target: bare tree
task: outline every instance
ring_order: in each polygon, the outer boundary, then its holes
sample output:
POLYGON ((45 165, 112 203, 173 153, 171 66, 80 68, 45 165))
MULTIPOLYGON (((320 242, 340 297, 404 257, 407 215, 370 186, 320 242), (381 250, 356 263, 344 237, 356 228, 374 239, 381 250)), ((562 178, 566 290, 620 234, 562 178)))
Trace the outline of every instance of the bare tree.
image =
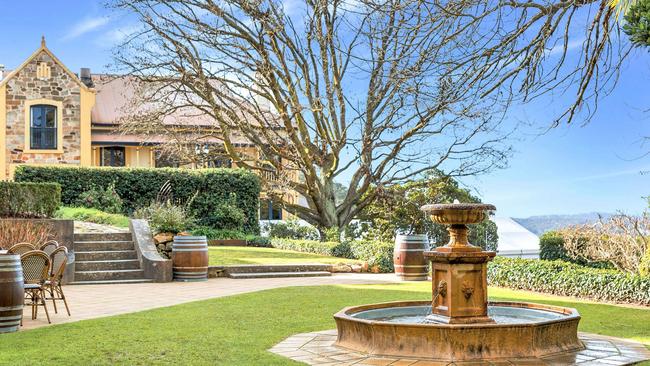
POLYGON ((611 263, 615 267, 623 272, 638 273, 642 259, 650 247, 648 235, 650 235, 650 213, 645 213, 641 216, 631 216, 623 214, 618 214, 607 220, 601 220, 595 224, 572 226, 559 231, 564 240, 564 247, 571 257, 611 263))
POLYGON ((277 0, 113 0, 116 8, 138 17, 143 27, 118 47, 116 57, 119 67, 147 87, 140 101, 148 106, 123 126, 126 132, 169 133, 182 145, 216 137, 223 141, 224 151, 240 166, 264 170, 270 167, 281 175, 299 174, 299 179, 285 179, 283 188, 296 191, 306 198, 306 205, 286 203, 285 208, 318 227, 343 227, 375 198, 370 187, 397 184, 434 168, 453 176, 475 175, 504 165, 510 150, 505 140, 509 130, 502 123, 509 107, 555 91, 571 97, 564 111, 549 121, 553 125, 591 116, 599 96, 607 92, 616 79, 618 65, 628 52, 627 46, 611 40, 620 32, 608 0, 551 1, 407 0, 308 0, 283 3, 277 0), (213 127, 163 122, 182 109, 199 111, 215 120, 213 127), (261 149, 262 163, 236 146, 240 136, 261 149), (336 203, 334 179, 350 181, 344 200, 336 203), (568 56, 578 38, 579 57, 568 56))

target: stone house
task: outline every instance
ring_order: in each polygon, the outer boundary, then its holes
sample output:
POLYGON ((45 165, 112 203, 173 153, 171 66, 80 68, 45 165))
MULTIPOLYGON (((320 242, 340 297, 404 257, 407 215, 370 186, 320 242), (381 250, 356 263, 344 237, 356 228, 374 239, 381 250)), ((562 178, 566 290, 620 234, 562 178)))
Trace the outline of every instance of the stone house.
MULTIPOLYGON (((46 46, 43 38, 40 47, 19 66, 13 70, 6 70, 0 65, 0 180, 12 179, 16 167, 20 165, 45 165, 62 164, 74 166, 151 167, 168 166, 167 162, 158 160, 155 147, 165 143, 165 136, 148 136, 126 135, 118 132, 121 109, 130 97, 126 77, 109 77, 105 75, 91 75, 90 69, 82 69, 78 75, 69 70, 46 46)), ((274 220, 286 218, 289 214, 262 197, 261 219, 274 220)), ((238 148, 255 151, 255 146, 243 140, 238 142, 238 148)), ((219 160, 203 166, 233 166, 229 161, 219 160)), ((195 116, 191 123, 213 123, 204 117, 195 116)), ((300 198, 295 194, 288 194, 286 199, 294 201, 300 198)))

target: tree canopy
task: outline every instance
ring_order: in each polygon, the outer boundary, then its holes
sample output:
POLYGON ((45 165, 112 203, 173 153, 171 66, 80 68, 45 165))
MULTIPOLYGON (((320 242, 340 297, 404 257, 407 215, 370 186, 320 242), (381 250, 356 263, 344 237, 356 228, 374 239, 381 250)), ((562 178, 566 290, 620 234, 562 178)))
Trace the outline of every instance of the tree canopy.
POLYGON ((637 0, 635 3, 630 5, 625 15, 625 24, 623 28, 625 33, 627 34, 634 45, 638 47, 650 47, 650 0, 637 0))
MULTIPOLYGON (((358 216, 361 220, 369 223, 370 228, 367 235, 374 239, 389 241, 394 240, 396 234, 427 234, 433 246, 439 246, 446 245, 449 239, 449 235, 444 225, 434 224, 420 208, 424 205, 434 202, 439 203, 452 203, 456 200, 466 203, 481 203, 480 199, 472 194, 468 189, 463 188, 453 179, 436 172, 427 174, 423 177, 401 185, 395 185, 389 188, 372 187, 380 192, 373 192, 377 198, 358 216)), ((470 226, 469 237, 471 243, 487 250, 496 250, 498 241, 497 226, 491 221, 487 220, 482 223, 470 226)))
POLYGON ((507 139, 510 128, 502 123, 510 108, 555 91, 564 95, 562 110, 544 122, 552 126, 592 116, 598 99, 614 84, 621 60, 628 54, 625 46, 610 37, 618 31, 614 8, 605 0, 560 1, 534 0, 525 2, 477 0, 441 2, 434 0, 307 0, 288 3, 277 0, 113 0, 115 7, 139 19, 141 27, 115 50, 118 67, 134 77, 143 88, 135 100, 134 113, 122 126, 125 133, 165 133, 175 139, 163 148, 186 147, 216 139, 223 144, 223 152, 239 166, 260 170, 273 170, 277 181, 266 190, 270 193, 291 190, 304 197, 303 202, 285 202, 285 208, 318 227, 344 227, 377 198, 376 192, 408 181, 433 168, 452 176, 476 175, 504 166, 511 149, 507 139), (215 122, 209 126, 169 122, 169 117, 180 111, 210 116, 215 122), (244 140, 262 150, 256 157, 236 147, 244 140), (336 180, 348 182, 344 196, 337 193, 336 180), (577 57, 568 57, 575 48, 577 57))

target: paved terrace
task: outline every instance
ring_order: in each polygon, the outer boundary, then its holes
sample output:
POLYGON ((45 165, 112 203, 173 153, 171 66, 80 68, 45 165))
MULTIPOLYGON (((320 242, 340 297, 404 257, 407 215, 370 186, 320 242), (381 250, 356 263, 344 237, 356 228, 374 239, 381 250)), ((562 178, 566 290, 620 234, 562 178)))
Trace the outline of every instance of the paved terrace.
MULTIPOLYGON (((159 283, 92 285, 63 286, 66 295, 72 316, 67 315, 62 301, 57 301, 58 314, 55 315, 51 300, 47 302, 52 324, 58 324, 122 314, 175 305, 189 302, 283 287, 328 285, 377 284, 399 282, 395 274, 336 274, 326 277, 304 277, 260 279, 241 279, 217 278, 202 282, 181 282, 159 283)), ((48 325, 44 310, 39 307, 39 315, 37 320, 31 320, 31 307, 25 307, 24 314, 24 325, 21 330, 32 329, 48 325)))

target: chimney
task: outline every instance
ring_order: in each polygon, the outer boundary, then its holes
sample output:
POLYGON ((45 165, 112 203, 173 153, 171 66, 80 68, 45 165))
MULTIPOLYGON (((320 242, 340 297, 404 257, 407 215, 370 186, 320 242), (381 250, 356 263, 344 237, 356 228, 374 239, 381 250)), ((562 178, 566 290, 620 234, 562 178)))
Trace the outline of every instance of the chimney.
POLYGON ((0 64, 0 82, 4 77, 5 66, 2 64, 0 64))
POLYGON ((93 81, 92 81, 90 68, 81 68, 80 73, 80 79, 85 85, 89 87, 93 87, 93 81))

